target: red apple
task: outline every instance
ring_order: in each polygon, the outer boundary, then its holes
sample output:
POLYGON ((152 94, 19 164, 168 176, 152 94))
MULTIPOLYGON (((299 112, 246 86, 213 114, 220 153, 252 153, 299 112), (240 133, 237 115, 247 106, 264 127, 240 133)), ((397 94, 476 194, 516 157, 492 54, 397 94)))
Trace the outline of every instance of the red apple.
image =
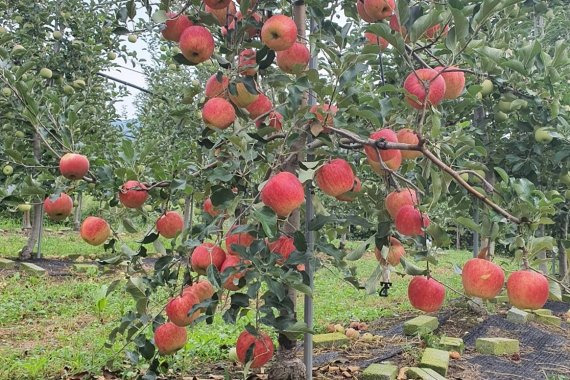
POLYGON ((186 15, 182 14, 177 17, 178 13, 174 12, 168 12, 167 15, 168 19, 165 23, 166 27, 162 30, 162 34, 165 39, 174 42, 178 42, 183 31, 187 28, 193 25, 193 23, 186 15))
MULTIPOLYGON (((375 162, 379 162, 378 154, 382 160, 382 161, 386 162, 398 157, 402 158, 399 150, 394 149, 382 150, 378 150, 374 147, 366 145, 364 148, 368 159, 375 162)), ((398 139, 396 134, 393 130, 385 128, 372 133, 370 136, 371 139, 376 140, 380 140, 382 139, 387 142, 392 142, 397 143, 398 139)))
POLYGON ((255 123, 257 128, 259 128, 265 125, 269 126, 273 128, 278 131, 282 130, 282 123, 283 117, 279 112, 275 111, 271 111, 268 116, 262 119, 258 119, 255 123))
POLYGON ((478 258, 474 258, 467 261, 463 267, 462 272, 462 281, 465 292, 467 295, 477 297, 484 299, 491 299, 496 297, 500 292, 503 286, 505 277, 504 273, 501 267, 487 260, 478 258))
POLYGON ((408 288, 408 297, 412 306, 417 309, 427 312, 433 312, 439 310, 441 307, 445 298, 445 290, 444 286, 436 281, 432 278, 428 278, 424 276, 415 276, 410 282, 408 288))
POLYGON ((261 332, 257 335, 253 335, 246 330, 239 335, 236 345, 237 355, 240 362, 244 364, 251 362, 250 368, 259 368, 266 364, 273 356, 274 346, 270 337, 266 334, 261 332), (251 355, 247 354, 251 351, 251 355), (249 349, 253 346, 252 350, 249 349))
POLYGON ((156 227, 159 234, 164 237, 169 239, 174 238, 183 231, 184 226, 184 222, 182 217, 178 213, 174 211, 169 211, 162 215, 156 222, 156 227))
POLYGON ((385 50, 389 45, 388 41, 383 38, 376 35, 370 32, 365 32, 364 35, 366 39, 368 44, 381 46, 380 47, 381 50, 385 50))
POLYGON ((283 71, 287 73, 294 74, 298 74, 302 72, 307 68, 310 58, 310 52, 306 45, 299 42, 295 42, 291 47, 287 49, 276 53, 276 61, 279 68, 283 71))
POLYGON ((231 101, 235 105, 240 108, 246 108, 258 99, 260 94, 258 92, 252 93, 246 88, 245 83, 240 82, 230 84, 229 91, 229 97, 231 101))
POLYGON ((192 286, 184 288, 183 295, 190 294, 195 295, 201 303, 207 299, 211 298, 215 294, 215 290, 211 284, 208 280, 202 280, 195 283, 192 286))
POLYGON ((386 209, 392 218, 395 219, 399 211, 402 207, 406 205, 413 206, 418 204, 416 191, 412 189, 408 188, 404 188, 399 191, 393 191, 386 196, 385 201, 385 205, 386 209))
POLYGON ((204 3, 209 7, 213 9, 220 9, 227 8, 232 1, 233 0, 204 0, 204 3))
MULTIPOLYGON (((230 23, 227 27, 222 27, 222 35, 225 37, 229 31, 235 30, 236 26, 236 22, 242 21, 243 17, 241 12, 238 11, 235 15, 235 17, 230 23)), ((260 30, 260 29, 254 26, 246 26, 245 31, 250 38, 255 37, 260 30)), ((261 24, 262 20, 262 16, 256 12, 254 13, 250 13, 249 15, 257 24, 261 24)))
POLYGON ((166 306, 165 310, 168 317, 171 322, 178 326, 184 327, 189 325, 201 315, 200 311, 195 312, 189 316, 188 314, 195 305, 200 303, 199 298, 195 294, 187 292, 186 294, 172 298, 166 306))
POLYGON ((88 216, 83 222, 80 228, 80 234, 84 241, 91 245, 97 246, 103 244, 109 237, 111 233, 110 227, 108 223, 103 219, 98 217, 88 216))
POLYGON ((539 273, 529 270, 521 270, 511 273, 507 281, 507 293, 510 304, 520 309, 539 309, 543 307, 547 300, 549 295, 549 283, 545 276, 539 273))
POLYGON ((293 238, 285 235, 281 235, 276 241, 271 242, 268 244, 270 252, 275 253, 281 256, 281 259, 278 259, 277 264, 282 265, 287 261, 289 257, 296 249, 293 238))
POLYGON ((211 216, 214 217, 218 216, 220 213, 220 211, 215 209, 212 202, 210 197, 209 197, 204 201, 203 208, 204 212, 205 212, 211 216))
POLYGON ((64 193, 60 193, 58 198, 54 200, 51 199, 51 197, 47 197, 44 201, 44 210, 50 219, 56 221, 61 221, 68 217, 72 213, 73 205, 73 200, 68 195, 64 193))
POLYGON ((369 17, 375 21, 379 21, 389 17, 393 14, 393 10, 395 9, 395 0, 364 0, 363 4, 365 12, 369 17))
POLYGON ((119 193, 119 200, 125 207, 130 208, 137 208, 141 207, 148 198, 148 194, 146 186, 138 181, 131 180, 124 183, 121 187, 119 193))
POLYGON ((390 19, 389 25, 391 29, 400 34, 405 41, 405 42, 409 42, 409 37, 407 33, 407 29, 406 28, 401 26, 399 22, 398 16, 395 14, 393 14, 390 19))
POLYGON ((358 177, 355 177, 355 181, 352 189, 349 191, 340 195, 336 196, 336 199, 342 201, 350 202, 354 200, 359 192, 361 191, 362 187, 361 182, 358 177))
MULTIPOLYGON (((434 40, 439 34, 440 28, 441 30, 441 26, 440 24, 436 24, 426 30, 424 35, 430 40, 434 40)), ((449 26, 447 25, 446 25, 443 32, 441 34, 442 37, 446 36, 449 30, 449 26)))
POLYGON ((383 265, 389 264, 394 267, 398 265, 400 262, 401 257, 405 255, 405 248, 401 245, 400 241, 393 237, 389 238, 390 243, 388 253, 386 259, 382 256, 381 250, 376 247, 375 252, 376 259, 383 265))
POLYGON ((233 1, 229 3, 227 8, 218 9, 214 9, 206 5, 205 7, 205 11, 215 16, 221 26, 227 25, 228 21, 228 16, 233 19, 233 15, 236 15, 236 7, 233 1))
MULTIPOLYGON (((406 144, 415 145, 419 144, 419 138, 417 134, 413 130, 405 128, 398 131, 397 136, 398 142, 406 144)), ((421 156, 422 154, 421 152, 412 150, 401 150, 401 154, 403 159, 414 159, 421 156)))
POLYGON ((260 197, 262 202, 274 211, 278 216, 285 217, 289 215, 294 210, 301 206, 305 199, 304 189, 303 186, 299 180, 294 174, 287 172, 280 172, 269 179, 261 191, 260 197))
MULTIPOLYGON (((383 161, 383 164, 390 170, 394 171, 398 169, 401 165, 402 161, 402 157, 399 149, 395 157, 387 161, 383 161)), ((368 156, 368 162, 373 170, 373 171, 382 176, 387 174, 385 169, 381 162, 372 160, 368 156)))
POLYGON ((187 332, 185 328, 178 326, 171 322, 167 322, 157 327, 154 333, 154 341, 160 354, 165 355, 170 355, 182 348, 183 348, 187 340, 187 332))
MULTIPOLYGON (((238 272, 231 275, 227 278, 223 285, 224 288, 228 290, 235 291, 241 289, 237 283, 245 274, 244 270, 243 272, 238 272)), ((241 264, 241 260, 238 256, 234 256, 228 255, 224 261, 220 269, 220 273, 224 273, 227 269, 231 268, 235 268, 241 264)))
POLYGON ((356 3, 357 11, 361 19, 367 22, 372 23, 376 22, 376 20, 366 13, 366 11, 364 7, 364 0, 357 0, 356 3))
POLYGON ((236 118, 235 110, 231 103, 225 99, 219 97, 208 99, 208 101, 204 104, 202 111, 202 117, 205 124, 212 129, 225 129, 232 125, 236 118))
POLYGON ((214 51, 214 40, 209 30, 202 26, 193 25, 185 29, 180 37, 179 47, 182 53, 187 60, 193 64, 198 64, 207 60, 211 57, 214 51))
POLYGON ((408 75, 404 82, 404 88, 408 95, 406 95, 406 101, 413 107, 417 109, 421 109, 429 105, 437 106, 443 99, 446 91, 446 84, 444 79, 436 70, 426 68, 417 70, 408 75))
POLYGON ((234 226, 227 234, 225 242, 226 246, 226 250, 229 255, 239 256, 238 252, 237 252, 232 249, 232 244, 239 246, 248 247, 255 241, 255 237, 247 232, 237 233, 231 232, 240 226, 234 226))
POLYGON ((59 164, 59 169, 61 174, 66 178, 74 180, 80 179, 84 177, 88 172, 90 166, 89 161, 86 156, 80 154, 72 153, 67 153, 61 157, 59 164))
POLYGON ((427 228, 430 224, 430 220, 427 214, 422 213, 418 210, 412 206, 408 205, 403 205, 400 209, 395 219, 395 225, 398 232, 404 235, 411 236, 419 235, 423 236, 424 234, 423 228, 427 228))
POLYGON ((352 168, 348 162, 342 159, 334 159, 327 163, 326 163, 317 170, 315 174, 315 181, 318 187, 325 193, 334 197, 338 196, 351 190, 354 185, 355 177, 352 168))
POLYGON ((258 68, 256 58, 256 53, 254 49, 246 49, 241 52, 239 56, 238 63, 238 70, 240 74, 248 76, 254 76, 257 72, 258 68))
POLYGON ((209 78, 206 83, 205 88, 205 95, 207 98, 222 97, 227 97, 227 91, 229 83, 229 78, 225 75, 219 76, 217 72, 209 78))
POLYGON ((222 265, 226 258, 226 253, 219 247, 211 243, 207 242, 195 248, 192 253, 190 262, 193 270, 199 274, 205 275, 207 273, 207 269, 210 265, 214 265, 217 269, 219 271, 222 265))
POLYGON ((256 119, 263 115, 269 114, 273 110, 273 105, 271 101, 267 96, 263 94, 259 94, 258 98, 245 109, 249 112, 250 119, 256 119))
POLYGON ((289 49, 295 42, 297 38, 297 28, 295 23, 292 18, 284 15, 274 15, 267 20, 264 24, 261 31, 261 38, 263 43, 271 49, 275 51, 281 51, 289 49))
POLYGON ((322 105, 318 104, 312 106, 309 112, 312 113, 318 122, 318 123, 323 129, 324 134, 329 132, 328 127, 334 127, 334 118, 339 108, 335 105, 331 105, 327 103, 322 105))
POLYGON ((444 99, 455 99, 459 97, 462 93, 464 89, 465 85, 465 77, 464 72, 460 71, 452 71, 455 70, 459 70, 459 68, 453 66, 447 67, 437 66, 435 70, 442 73, 440 75, 442 76, 445 82, 445 90, 444 99))

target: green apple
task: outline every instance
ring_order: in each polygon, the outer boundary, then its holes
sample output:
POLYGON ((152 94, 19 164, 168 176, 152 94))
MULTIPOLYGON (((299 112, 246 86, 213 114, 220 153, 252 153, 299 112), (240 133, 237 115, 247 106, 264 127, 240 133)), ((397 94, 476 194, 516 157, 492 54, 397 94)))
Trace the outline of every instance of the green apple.
POLYGON ((17 44, 18 45, 14 45, 14 46, 12 49, 12 55, 17 56, 19 56, 25 53, 26 49, 21 45, 17 44))
POLYGON ((512 103, 509 101, 503 100, 501 99, 498 104, 498 109, 503 112, 508 113, 510 113, 512 109, 511 110, 512 103))
POLYGON ((177 65, 173 63, 171 64, 169 64, 168 68, 171 70, 175 70, 177 69, 177 65))
POLYGON ((559 179, 561 183, 566 184, 564 185, 570 186, 570 172, 565 172, 567 173, 561 174, 559 179))
POLYGON ((12 95, 12 90, 10 88, 6 87, 5 87, 0 91, 2 91, 2 95, 6 97, 8 97, 12 95))
POLYGON ((82 79, 78 79, 74 81, 73 80, 72 86, 73 84, 73 87, 80 89, 85 87, 86 86, 86 82, 82 79))
POLYGON ((75 91, 73 87, 69 85, 65 85, 63 88, 64 93, 67 95, 72 95, 76 92, 75 91))
POLYGON ((172 53, 175 55, 182 53, 181 52, 180 48, 177 46, 176 46, 172 48, 172 53))
POLYGON ((495 120, 499 122, 503 122, 508 120, 508 115, 505 113, 501 111, 497 111, 495 115, 495 120))
POLYGON ((117 58, 117 54, 114 52, 108 52, 107 54, 107 58, 110 60, 115 60, 117 58))
POLYGON ((185 199, 183 198, 179 198, 178 201, 178 205, 180 206, 184 206, 185 204, 185 199))
POLYGON ((460 176, 464 181, 468 181, 469 177, 469 174, 467 173, 461 173, 460 176))
POLYGON ((570 200, 570 189, 569 189, 565 191, 565 196, 567 200, 570 200))
POLYGON ((45 78, 46 79, 51 79, 53 75, 53 71, 48 68, 42 68, 39 73, 41 77, 45 78))
POLYGON ((136 42, 138 38, 137 39, 137 35, 133 34, 131 34, 128 36, 128 40, 130 43, 134 43, 136 42))
POLYGON ((540 143, 547 144, 551 142, 553 138, 550 134, 548 130, 545 128, 539 128, 535 130, 535 140, 540 143))
POLYGON ((73 202, 73 206, 76 207, 78 207, 79 204, 77 200, 74 200, 73 202))
POLYGON ((30 204, 26 203, 24 204, 19 204, 17 207, 20 212, 26 212, 30 211, 32 206, 30 204))
POLYGON ((62 32, 58 31, 54 31, 52 35, 54 39, 59 40, 61 40, 63 36, 62 32))
POLYGON ((22 131, 16 131, 15 134, 16 137, 19 138, 23 138, 25 137, 25 133, 22 131))
POLYGON ((153 210, 153 209, 152 205, 146 204, 148 205, 144 205, 143 208, 143 210, 146 212, 152 212, 153 210))
POLYGON ((528 102, 522 99, 517 99, 511 102, 511 110, 515 110, 526 109, 528 106, 528 102))
POLYGON ((3 174, 6 176, 11 176, 9 175, 13 174, 13 167, 9 165, 5 165, 3 169, 3 174))
POLYGON ((482 90, 481 88, 481 93, 483 96, 487 96, 491 94, 493 91, 493 83, 491 80, 487 79, 485 79, 481 84, 482 90))

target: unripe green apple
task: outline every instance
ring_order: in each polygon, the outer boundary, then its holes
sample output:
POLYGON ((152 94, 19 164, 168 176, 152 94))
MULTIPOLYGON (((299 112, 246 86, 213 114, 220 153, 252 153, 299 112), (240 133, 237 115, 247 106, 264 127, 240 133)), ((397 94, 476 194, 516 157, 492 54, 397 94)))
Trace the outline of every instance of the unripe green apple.
POLYGON ((178 205, 180 206, 184 206, 185 204, 185 200, 184 198, 180 198, 179 200, 178 198, 178 205))
POLYGON ((548 130, 545 128, 539 128, 535 130, 535 140, 540 143, 547 144, 551 142, 553 138, 550 134, 548 130))
POLYGON ((78 201, 76 200, 73 201, 73 206, 76 207, 79 205, 78 201))
POLYGON ((6 176, 11 176, 9 175, 13 174, 13 167, 9 165, 5 165, 3 169, 3 174, 6 176))
POLYGON ((515 99, 515 100, 511 102, 511 110, 516 110, 525 109, 528 107, 528 103, 526 100, 520 99, 515 99))
POLYGON ((171 70, 175 70, 177 69, 177 65, 173 63, 171 64, 169 64, 168 68, 171 70))
POLYGON ((67 95, 72 95, 76 92, 75 91, 73 87, 69 85, 65 85, 63 88, 64 93, 67 95))
POLYGON ((2 89, 2 95, 6 97, 8 97, 12 95, 12 90, 10 88, 6 87, 5 87, 3 88, 2 89))
POLYGON ((560 182, 568 186, 570 186, 570 172, 565 172, 567 173, 562 174, 559 179, 560 179, 560 182))
POLYGON ((498 110, 495 114, 495 120, 499 122, 503 122, 508 120, 508 116, 506 113, 499 111, 498 110))
POLYGON ((107 54, 107 58, 110 60, 115 60, 117 58, 117 54, 114 52, 108 52, 107 54))
POLYGON ((195 79, 195 80, 192 81, 192 85, 196 87, 200 86, 201 82, 200 84, 200 81, 199 81, 195 79))
POLYGON ((175 55, 182 53, 181 52, 180 48, 177 46, 176 46, 172 48, 172 53, 175 55))
POLYGON ((12 55, 17 56, 19 56, 25 53, 26 49, 21 45, 17 44, 12 49, 12 55))
POLYGON ((512 103, 508 101, 502 100, 501 99, 498 103, 498 109, 503 112, 508 113, 510 113, 512 109, 511 108, 512 103))
POLYGON ((30 211, 32 206, 30 204, 26 203, 27 204, 19 204, 17 207, 20 212, 25 212, 30 211))
POLYGON ((61 32, 59 31, 54 31, 53 34, 53 38, 57 40, 61 40, 63 36, 61 32))
POLYGON ((469 174, 467 173, 461 173, 460 176, 464 181, 468 181, 469 177, 469 174))
POLYGON ((475 98, 478 100, 482 100, 483 98, 483 94, 481 92, 477 92, 475 95, 475 98))
POLYGON ((137 35, 133 34, 131 34, 128 36, 128 40, 130 43, 134 43, 136 42, 138 38, 137 35))
POLYGON ((148 205, 144 205, 143 208, 143 210, 146 212, 152 212, 153 210, 153 209, 152 205, 146 204, 148 205))
POLYGON ((78 80, 73 81, 72 86, 73 84, 73 87, 80 89, 85 87, 86 86, 86 82, 85 81, 81 79, 76 79, 78 80))
POLYGON ((570 200, 570 189, 569 189, 565 191, 565 196, 567 200, 570 200))
POLYGON ((491 94, 493 91, 493 83, 491 80, 487 79, 485 79, 481 84, 481 88, 482 86, 481 92, 483 96, 487 96, 491 94))
POLYGON ((42 68, 39 73, 41 77, 45 78, 46 79, 51 79, 53 75, 53 71, 48 68, 42 68))
POLYGON ((16 137, 19 138, 23 138, 25 137, 25 133, 22 131, 16 131, 15 134, 16 137))

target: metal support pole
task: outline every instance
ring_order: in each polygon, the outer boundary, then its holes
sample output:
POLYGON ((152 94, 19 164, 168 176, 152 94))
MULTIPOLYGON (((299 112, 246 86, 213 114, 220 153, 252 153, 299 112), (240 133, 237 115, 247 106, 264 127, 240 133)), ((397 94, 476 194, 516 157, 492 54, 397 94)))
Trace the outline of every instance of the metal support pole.
POLYGON ((41 247, 43 231, 43 219, 44 221, 43 214, 44 212, 43 205, 44 204, 40 205, 40 211, 41 215, 39 228, 38 230, 38 234, 37 253, 36 258, 41 260, 42 255, 41 251, 41 247))
MULTIPOLYGON (((473 231, 473 257, 477 257, 479 252, 479 234, 477 231, 473 231)), ((474 213, 474 218, 473 216, 474 221, 478 226, 479 222, 479 201, 475 201, 474 204, 475 208, 474 213)))

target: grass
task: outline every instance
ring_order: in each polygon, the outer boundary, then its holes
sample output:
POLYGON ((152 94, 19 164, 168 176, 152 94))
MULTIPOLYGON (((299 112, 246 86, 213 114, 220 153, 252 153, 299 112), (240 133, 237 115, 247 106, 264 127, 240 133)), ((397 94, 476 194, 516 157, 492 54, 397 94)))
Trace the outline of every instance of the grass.
MULTIPOLYGON (((40 379, 85 371, 99 374, 110 360, 114 368, 120 368, 128 378, 128 366, 123 362, 124 354, 115 354, 121 346, 120 342, 111 348, 105 348, 104 344, 109 333, 117 324, 121 314, 133 306, 130 296, 120 288, 109 296, 104 309, 98 310, 96 305, 102 287, 116 278, 121 278, 119 274, 101 276, 97 274, 86 274, 69 277, 54 277, 38 278, 15 274, 7 276, 0 273, 0 371, 0 379, 28 378, 40 379)), ((316 332, 323 332, 328 323, 347 323, 352 320, 371 321, 386 316, 391 316, 411 310, 406 294, 409 278, 392 275, 393 286, 387 298, 366 294, 343 281, 339 272, 333 269, 324 268, 315 275, 314 320, 316 332)), ((226 325, 218 315, 211 326, 203 324, 193 327, 189 332, 189 342, 185 349, 169 360, 174 367, 187 372, 200 367, 200 363, 223 359, 250 317, 242 318, 237 325, 226 325)), ((102 249, 98 247, 93 248, 81 242, 76 233, 54 229, 46 234, 44 241, 44 253, 46 257, 59 257, 77 254, 102 256, 102 249)), ((446 251, 440 257, 440 263, 433 272, 435 276, 454 288, 461 289, 461 277, 454 273, 454 265, 464 262, 471 254, 463 251, 446 251)), ((12 227, 3 223, 2 228, 10 230, 0 235, 0 257, 14 257, 26 238, 12 227)), ((373 253, 369 253, 355 263, 362 284, 377 266, 373 253)), ((167 298, 168 294, 159 292, 152 301, 151 309, 159 311, 167 298)), ((448 292, 448 300, 458 296, 448 292)), ((136 236, 127 236, 133 244, 136 236)), ((301 296, 297 305, 303 305, 301 296)))

